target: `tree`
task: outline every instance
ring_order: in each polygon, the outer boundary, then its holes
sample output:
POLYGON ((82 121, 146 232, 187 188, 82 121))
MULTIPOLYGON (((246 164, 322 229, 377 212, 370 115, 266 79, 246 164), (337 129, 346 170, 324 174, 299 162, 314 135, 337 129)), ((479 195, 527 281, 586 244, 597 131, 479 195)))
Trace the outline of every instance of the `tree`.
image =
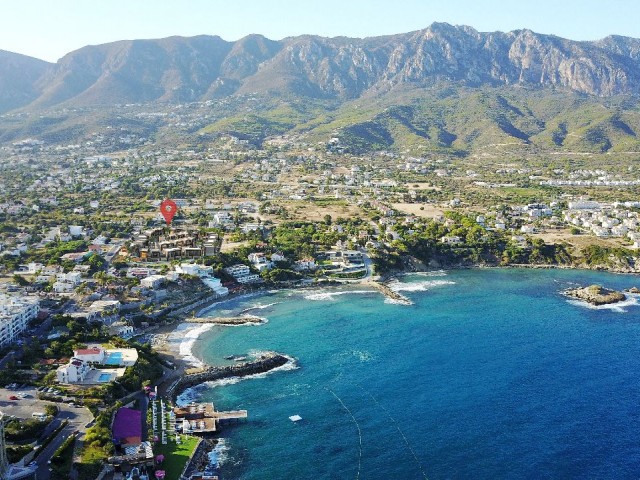
POLYGON ((30 285, 30 282, 23 277, 23 276, 16 274, 14 274, 13 277, 14 282, 18 284, 20 286, 26 286, 30 285))

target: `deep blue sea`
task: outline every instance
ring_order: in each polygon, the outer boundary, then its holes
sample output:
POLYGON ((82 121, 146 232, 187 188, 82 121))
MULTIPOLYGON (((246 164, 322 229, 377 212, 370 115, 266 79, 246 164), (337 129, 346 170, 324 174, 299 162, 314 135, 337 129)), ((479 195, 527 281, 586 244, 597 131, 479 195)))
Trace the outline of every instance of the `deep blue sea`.
POLYGON ((220 479, 640 479, 640 306, 636 297, 616 308, 590 308, 559 294, 567 287, 597 283, 619 289, 640 286, 640 277, 571 270, 492 269, 437 272, 405 276, 394 287, 412 300, 413 305, 390 304, 379 294, 359 287, 282 291, 224 302, 209 311, 211 316, 245 313, 266 317, 269 322, 261 326, 215 327, 202 334, 193 347, 193 355, 211 364, 229 363, 223 357, 273 349, 296 358, 298 368, 241 380, 233 379, 195 390, 201 400, 211 401, 220 409, 248 409, 249 420, 223 428, 224 447, 220 457, 220 479), (294 423, 288 417, 299 414, 304 420, 294 423))

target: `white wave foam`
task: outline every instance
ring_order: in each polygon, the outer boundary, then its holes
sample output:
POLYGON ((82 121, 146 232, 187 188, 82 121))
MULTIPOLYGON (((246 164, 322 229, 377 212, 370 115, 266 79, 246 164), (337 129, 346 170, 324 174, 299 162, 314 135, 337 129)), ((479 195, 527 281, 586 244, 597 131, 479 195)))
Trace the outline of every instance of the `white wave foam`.
POLYGON ((356 358, 361 362, 369 362, 375 359, 374 355, 368 351, 364 350, 353 350, 349 352, 347 354, 356 358))
POLYGON ((416 292, 427 291, 435 287, 447 285, 453 285, 456 283, 454 281, 444 280, 429 280, 431 281, 409 282, 405 282, 407 283, 397 281, 391 282, 388 285, 390 289, 397 293, 402 291, 407 292, 416 292))
POLYGON ((388 304, 397 305, 401 305, 405 306, 410 305, 415 305, 413 304, 415 303, 408 299, 394 299, 389 297, 385 297, 384 302, 384 303, 388 304))
POLYGON ((205 316, 212 311, 217 309, 224 305, 234 302, 240 302, 253 297, 260 296, 265 294, 265 292, 254 292, 252 293, 244 294, 237 297, 229 298, 225 300, 218 301, 201 309, 196 316, 201 317, 205 316))
POLYGON ((176 397, 176 406, 185 406, 197 401, 201 398, 203 391, 207 388, 202 384, 197 385, 186 389, 176 397))
POLYGON ((372 290, 347 290, 343 291, 321 291, 314 293, 305 295, 303 298, 307 300, 317 301, 330 300, 335 300, 335 297, 351 294, 368 294, 372 293, 372 290))
POLYGON ((179 355, 187 362, 191 365, 198 367, 202 367, 204 365, 202 361, 194 356, 192 352, 193 346, 198 339, 200 335, 209 330, 215 325, 212 324, 203 324, 193 328, 181 329, 179 328, 175 333, 180 335, 182 339, 179 346, 179 355))
POLYGON ((209 452, 208 457, 209 465, 215 467, 219 467, 224 464, 228 457, 229 446, 227 446, 224 438, 218 438, 217 444, 211 452, 209 452))
POLYGON ((253 310, 260 310, 272 307, 282 302, 272 302, 274 303, 264 304, 257 304, 250 307, 246 308, 239 313, 243 314, 249 312, 253 310))
POLYGON ((430 277, 442 277, 447 276, 447 272, 443 270, 436 270, 438 271, 416 272, 410 272, 403 275, 405 276, 409 276, 430 277))
POLYGON ((619 313, 626 313, 628 312, 627 308, 640 305, 640 294, 632 294, 626 293, 628 298, 626 300, 612 304, 600 305, 594 305, 582 300, 572 299, 566 299, 569 304, 592 310, 608 310, 619 313))

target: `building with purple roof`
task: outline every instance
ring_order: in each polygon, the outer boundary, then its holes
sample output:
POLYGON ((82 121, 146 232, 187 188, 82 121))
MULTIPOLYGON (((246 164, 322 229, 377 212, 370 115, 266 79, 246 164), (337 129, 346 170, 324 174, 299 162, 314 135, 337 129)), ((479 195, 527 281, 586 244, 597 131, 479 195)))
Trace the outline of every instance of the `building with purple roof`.
POLYGON ((112 436, 114 444, 119 445, 132 445, 141 443, 142 435, 142 415, 141 411, 123 407, 118 409, 115 415, 112 426, 112 436))

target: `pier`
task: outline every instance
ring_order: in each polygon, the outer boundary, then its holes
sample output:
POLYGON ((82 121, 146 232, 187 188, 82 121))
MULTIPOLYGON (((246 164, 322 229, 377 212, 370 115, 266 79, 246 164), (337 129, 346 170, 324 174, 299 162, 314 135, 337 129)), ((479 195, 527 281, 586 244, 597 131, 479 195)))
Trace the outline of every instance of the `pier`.
POLYGON ((183 433, 198 434, 203 434, 216 432, 221 422, 244 419, 248 417, 247 410, 220 411, 216 411, 212 403, 193 403, 185 407, 174 407, 174 412, 177 422, 182 421, 182 429, 183 433))

